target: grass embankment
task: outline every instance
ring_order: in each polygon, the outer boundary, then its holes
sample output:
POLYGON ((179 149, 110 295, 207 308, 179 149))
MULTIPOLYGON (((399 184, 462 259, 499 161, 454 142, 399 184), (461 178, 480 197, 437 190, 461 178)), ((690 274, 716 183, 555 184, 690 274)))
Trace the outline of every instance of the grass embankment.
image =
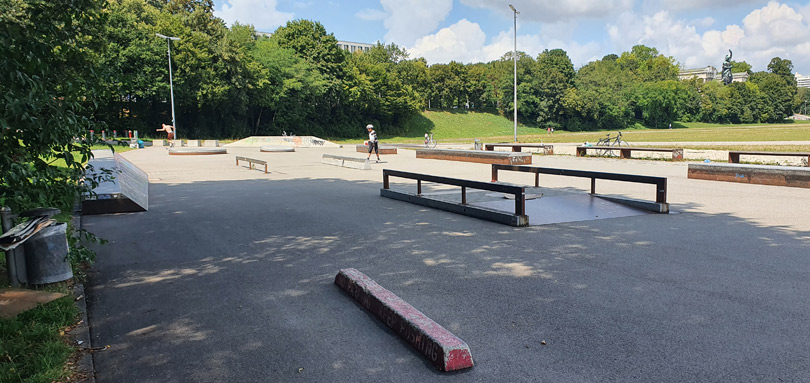
MULTIPOLYGON (((718 142, 718 145, 706 146, 692 146, 679 144, 678 147, 713 150, 809 151, 810 145, 724 145, 723 142, 810 141, 810 122, 791 121, 778 124, 756 124, 732 125, 697 123, 674 123, 672 129, 647 129, 637 124, 634 128, 623 131, 623 138, 632 143, 642 145, 646 142, 664 143, 671 142, 718 142)), ((382 142, 399 143, 422 143, 424 132, 431 132, 439 143, 471 143, 476 138, 484 142, 512 142, 514 138, 514 124, 505 117, 490 113, 459 111, 425 111, 414 117, 406 123, 408 134, 394 136, 386 135, 384 127, 377 130, 382 142)), ((569 132, 557 130, 554 134, 548 134, 546 130, 518 124, 518 142, 569 143, 596 142, 607 134, 616 135, 615 131, 579 132, 569 132)), ((347 140, 339 142, 348 143, 363 142, 361 140, 347 140)))
MULTIPOLYGON (((0 318, 0 378, 0 382, 9 382, 48 383, 62 380, 72 373, 66 364, 69 358, 75 351, 64 336, 66 329, 75 324, 78 313, 72 295, 69 295, 25 312, 12 319, 0 318)), ((56 290, 62 292, 68 291, 56 290)))

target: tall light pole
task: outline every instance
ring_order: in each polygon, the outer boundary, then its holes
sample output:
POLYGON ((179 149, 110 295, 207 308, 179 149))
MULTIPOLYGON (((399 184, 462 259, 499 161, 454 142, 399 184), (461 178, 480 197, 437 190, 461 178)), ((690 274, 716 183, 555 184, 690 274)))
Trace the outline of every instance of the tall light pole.
POLYGON ((514 142, 517 142, 517 61, 516 38, 516 18, 519 13, 511 3, 509 6, 512 10, 514 14, 514 48, 513 52, 514 70, 514 98, 513 102, 514 116, 514 142))
POLYGON ((171 52, 170 48, 172 40, 180 40, 180 37, 171 37, 156 33, 156 36, 166 39, 167 43, 168 60, 169 66, 170 88, 171 105, 172 117, 172 125, 174 133, 174 139, 179 139, 177 132, 177 128, 176 124, 173 94, 172 67, 171 69, 171 52))

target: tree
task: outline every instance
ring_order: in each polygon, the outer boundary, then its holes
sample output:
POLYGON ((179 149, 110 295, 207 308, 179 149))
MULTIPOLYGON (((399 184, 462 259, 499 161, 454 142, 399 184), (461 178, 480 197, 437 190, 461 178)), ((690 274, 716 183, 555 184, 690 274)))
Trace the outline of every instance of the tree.
POLYGON ((779 122, 786 118, 792 114, 794 98, 796 93, 796 88, 789 85, 784 77, 775 73, 761 72, 757 72, 750 76, 749 81, 757 85, 763 96, 763 109, 767 108, 773 112, 769 113, 760 113, 760 119, 764 122, 779 122))
POLYGON ((774 57, 770 62, 767 67, 769 72, 780 76, 784 78, 787 84, 791 87, 796 88, 797 84, 795 77, 793 74, 793 65, 791 60, 786 59, 782 59, 778 57, 774 57))
POLYGON ((0 77, 0 132, 0 176, 0 204, 18 211, 37 206, 70 207, 81 192, 87 190, 83 183, 84 162, 92 157, 90 140, 75 141, 73 137, 87 137, 90 130, 101 126, 92 119, 93 107, 98 89, 96 57, 101 48, 94 36, 101 35, 100 26, 104 22, 98 2, 91 0, 31 0, 25 1, 15 0, 3 4, 0 14, 0 77), (64 159, 67 170, 54 166, 54 159, 64 159), (72 152, 76 152, 80 160, 75 160, 72 152))
POLYGON ((732 65, 732 72, 735 73, 746 73, 749 75, 753 73, 752 68, 752 66, 745 61, 741 61, 737 62, 738 61, 731 61, 732 65))
POLYGON ((532 85, 536 90, 540 100, 540 104, 537 111, 536 121, 539 123, 550 123, 558 126, 560 115, 562 111, 561 99, 569 88, 573 86, 573 81, 575 74, 573 65, 566 52, 561 49, 555 49, 550 51, 546 50, 539 54, 536 63, 536 74, 533 78, 532 85))

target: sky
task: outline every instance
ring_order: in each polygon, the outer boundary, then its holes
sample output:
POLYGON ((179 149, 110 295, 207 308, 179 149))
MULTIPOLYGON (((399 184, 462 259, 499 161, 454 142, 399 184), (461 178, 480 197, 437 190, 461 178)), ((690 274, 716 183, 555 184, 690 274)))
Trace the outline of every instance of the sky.
POLYGON ((662 54, 673 57, 682 68, 721 67, 725 55, 731 50, 735 61, 747 61, 754 71, 764 71, 773 57, 792 60, 796 74, 810 75, 810 1, 692 0, 341 0, 215 0, 215 14, 229 26, 236 22, 253 25, 258 31, 271 32, 288 21, 298 19, 318 21, 339 40, 366 43, 393 43, 407 50, 411 58, 423 57, 431 64, 454 61, 466 63, 495 61, 515 48, 514 14, 509 3, 517 9, 517 49, 535 57, 545 49, 564 49, 577 68, 611 53, 619 55, 638 44, 656 48, 662 54))

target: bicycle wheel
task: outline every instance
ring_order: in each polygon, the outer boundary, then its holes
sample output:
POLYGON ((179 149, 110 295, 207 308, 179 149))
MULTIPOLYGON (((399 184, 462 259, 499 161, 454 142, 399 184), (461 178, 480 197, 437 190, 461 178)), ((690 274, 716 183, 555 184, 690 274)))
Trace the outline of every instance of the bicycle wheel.
POLYGON ((432 139, 431 139, 429 143, 429 147, 431 148, 435 148, 437 145, 437 141, 436 141, 432 139))
MULTIPOLYGON (((596 146, 601 146, 605 147, 606 146, 610 146, 609 141, 605 139, 601 139, 597 142, 596 146)), ((596 152, 598 156, 604 156, 608 155, 608 150, 606 149, 597 149, 596 152)))

